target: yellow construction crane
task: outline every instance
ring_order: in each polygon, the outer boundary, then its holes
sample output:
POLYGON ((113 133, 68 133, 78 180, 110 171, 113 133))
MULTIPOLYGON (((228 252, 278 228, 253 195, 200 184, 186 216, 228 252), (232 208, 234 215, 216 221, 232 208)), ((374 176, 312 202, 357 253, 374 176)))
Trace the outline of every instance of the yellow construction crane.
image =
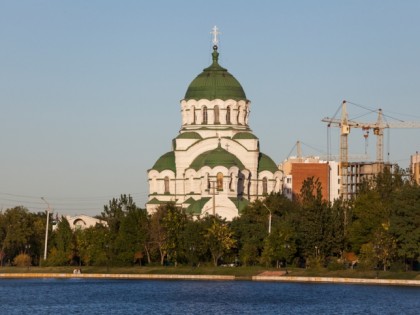
POLYGON ((384 154, 383 141, 384 129, 389 128, 420 128, 420 122, 404 122, 404 121, 388 123, 383 120, 383 113, 381 109, 377 109, 378 116, 376 122, 359 122, 348 119, 347 108, 347 103, 344 99, 341 106, 341 119, 325 117, 322 121, 327 123, 329 128, 332 126, 340 128, 340 152, 339 156, 340 170, 340 194, 345 199, 349 199, 350 195, 348 179, 348 168, 349 164, 348 151, 348 138, 351 128, 360 128, 368 133, 371 128, 375 136, 377 136, 376 149, 376 161, 379 165, 384 162, 383 158, 384 154))

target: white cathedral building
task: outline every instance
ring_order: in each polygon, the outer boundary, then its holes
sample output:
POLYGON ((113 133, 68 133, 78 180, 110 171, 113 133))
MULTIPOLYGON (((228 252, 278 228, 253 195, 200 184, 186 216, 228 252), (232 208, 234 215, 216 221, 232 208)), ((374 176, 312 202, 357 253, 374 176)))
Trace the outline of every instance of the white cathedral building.
POLYGON ((247 99, 241 84, 224 68, 218 64, 217 28, 214 33, 212 58, 213 62, 191 82, 181 103, 182 125, 178 135, 172 142, 172 150, 162 155, 148 172, 149 192, 148 201, 146 205, 148 213, 152 213, 160 205, 170 202, 182 207, 189 213, 198 216, 207 214, 212 215, 216 214, 229 220, 239 216, 246 204, 273 192, 282 192, 282 174, 273 160, 261 152, 259 140, 253 133, 248 124, 249 120, 251 102, 247 99))

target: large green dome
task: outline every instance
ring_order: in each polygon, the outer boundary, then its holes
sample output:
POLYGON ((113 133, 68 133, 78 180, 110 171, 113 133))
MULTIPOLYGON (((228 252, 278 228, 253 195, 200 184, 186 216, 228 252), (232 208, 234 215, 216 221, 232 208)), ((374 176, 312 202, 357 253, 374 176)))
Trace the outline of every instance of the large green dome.
POLYGON ((211 169, 217 166, 225 166, 227 169, 233 166, 237 166, 241 170, 245 168, 242 162, 233 154, 222 148, 221 148, 220 143, 217 148, 203 153, 196 157, 189 167, 197 171, 203 167, 208 165, 211 169))
POLYGON ((246 100, 245 92, 239 82, 224 68, 218 64, 218 57, 217 46, 213 46, 214 50, 212 54, 213 63, 194 79, 189 86, 185 95, 185 100, 195 99, 196 100, 205 99, 212 100, 217 99, 226 100, 230 99, 237 100, 246 100))

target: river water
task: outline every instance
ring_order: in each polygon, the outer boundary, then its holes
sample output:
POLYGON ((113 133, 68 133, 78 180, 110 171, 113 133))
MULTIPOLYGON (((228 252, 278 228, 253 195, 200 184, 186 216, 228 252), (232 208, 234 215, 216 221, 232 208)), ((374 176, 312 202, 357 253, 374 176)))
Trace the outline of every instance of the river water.
POLYGON ((420 314, 420 287, 350 285, 340 284, 321 284, 233 281, 172 281, 114 280, 66 279, 1 279, 0 284, 0 314, 170 314, 335 314, 420 314))

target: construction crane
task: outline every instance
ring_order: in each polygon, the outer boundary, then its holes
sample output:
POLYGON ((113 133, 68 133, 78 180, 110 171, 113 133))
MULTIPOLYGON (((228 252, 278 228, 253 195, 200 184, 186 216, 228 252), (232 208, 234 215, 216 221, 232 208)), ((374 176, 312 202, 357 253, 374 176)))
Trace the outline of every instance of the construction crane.
POLYGON ((406 122, 402 121, 389 123, 384 121, 382 109, 377 109, 378 116, 376 122, 359 122, 348 119, 347 108, 347 103, 344 99, 341 106, 341 119, 325 117, 322 121, 327 123, 329 128, 332 126, 340 128, 340 152, 339 156, 340 178, 340 193, 343 199, 349 199, 350 195, 348 179, 348 168, 349 164, 348 145, 348 136, 350 133, 351 128, 361 128, 365 133, 366 136, 372 128, 373 134, 377 137, 376 146, 376 163, 380 164, 384 164, 384 152, 383 141, 384 129, 389 128, 420 128, 420 122, 406 122))

